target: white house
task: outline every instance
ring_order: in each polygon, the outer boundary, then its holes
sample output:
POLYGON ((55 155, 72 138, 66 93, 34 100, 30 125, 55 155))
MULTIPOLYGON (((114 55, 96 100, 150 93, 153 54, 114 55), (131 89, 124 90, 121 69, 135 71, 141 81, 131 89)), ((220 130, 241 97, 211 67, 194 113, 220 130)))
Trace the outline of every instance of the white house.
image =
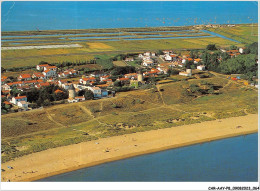
POLYGON ((28 108, 28 103, 25 101, 20 101, 17 103, 18 107, 21 107, 25 109, 26 111, 28 108))
POLYGON ((141 54, 138 55, 139 58, 142 58, 145 57, 141 54))
POLYGON ((200 65, 196 67, 198 68, 196 69, 204 71, 205 70, 205 66, 204 65, 200 65))
POLYGON ((164 55, 164 59, 167 61, 172 61, 172 57, 168 54, 165 54, 167 55, 164 55))
POLYGON ((45 68, 44 67, 50 66, 48 64, 44 64, 42 65, 37 65, 36 68, 37 70, 41 70, 45 68))
POLYGON ((242 55, 244 52, 244 48, 239 48, 239 51, 242 55))
POLYGON ((56 71, 54 70, 46 70, 42 72, 45 77, 47 78, 52 77, 56 77, 56 71))
POLYGON ((33 73, 32 78, 44 79, 45 77, 42 73, 38 72, 37 73, 33 73))
POLYGON ((83 78, 78 81, 82 84, 88 84, 89 83, 97 81, 96 80, 96 78, 94 77, 91 77, 87 78, 83 78))
POLYGON ((32 79, 30 74, 21 74, 18 78, 18 80, 23 81, 27 81, 32 79))
POLYGON ((23 101, 27 102, 27 97, 25 96, 19 96, 17 97, 12 97, 12 100, 10 102, 16 105, 19 104, 17 103, 23 101))
POLYGON ((94 98, 101 98, 102 96, 101 89, 98 87, 87 87, 87 89, 93 92, 94 96, 94 98))
POLYGON ((150 52, 146 52, 145 51, 144 56, 150 56, 152 54, 150 52))
POLYGON ((57 69, 57 67, 55 66, 46 66, 44 67, 44 71, 47 70, 52 70, 56 71, 57 69))
POLYGON ((102 82, 106 80, 111 76, 108 75, 106 76, 101 76, 100 78, 101 83, 102 82))

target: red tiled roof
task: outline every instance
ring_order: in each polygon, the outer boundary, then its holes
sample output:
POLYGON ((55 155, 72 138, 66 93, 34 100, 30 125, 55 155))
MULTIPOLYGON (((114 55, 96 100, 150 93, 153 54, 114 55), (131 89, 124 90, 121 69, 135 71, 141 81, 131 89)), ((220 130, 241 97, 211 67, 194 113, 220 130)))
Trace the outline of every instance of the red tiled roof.
POLYGON ((42 65, 38 65, 39 67, 43 67, 50 66, 48 64, 44 64, 42 65))
POLYGON ((35 73, 33 74, 37 77, 43 77, 45 76, 41 73, 35 73))
POLYGON ((58 89, 54 92, 57 94, 58 93, 62 93, 64 92, 58 89))
POLYGON ((19 84, 23 84, 23 82, 19 81, 18 82, 14 82, 8 83, 6 84, 10 86, 12 85, 19 84))
POLYGON ((31 78, 31 75, 29 74, 22 74, 18 77, 21 78, 23 79, 24 78, 31 78))
POLYGON ((4 101, 5 104, 10 105, 11 105, 11 103, 7 101, 4 101))
POLYGON ((48 82, 43 82, 38 84, 41 86, 49 86, 51 84, 48 82))
POLYGON ((91 77, 89 78, 82 78, 83 82, 84 81, 96 80, 96 78, 95 77, 91 77))
POLYGON ((119 78, 120 81, 125 81, 129 80, 129 78, 119 78))
POLYGON ((1 76, 1 77, 2 80, 6 80, 8 78, 5 76, 1 76))
POLYGON ((22 99, 27 97, 25 96, 17 96, 19 97, 15 97, 15 99, 22 99))
POLYGON ((58 68, 55 66, 46 66, 47 69, 58 68))
POLYGON ((37 83, 37 81, 35 80, 31 80, 29 81, 24 81, 25 85, 27 83, 37 83))

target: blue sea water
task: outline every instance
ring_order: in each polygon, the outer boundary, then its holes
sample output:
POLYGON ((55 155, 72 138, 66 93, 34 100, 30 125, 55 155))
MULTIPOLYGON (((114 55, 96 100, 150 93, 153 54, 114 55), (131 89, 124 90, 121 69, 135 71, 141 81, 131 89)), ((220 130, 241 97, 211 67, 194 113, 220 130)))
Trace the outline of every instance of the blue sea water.
POLYGON ((153 182, 160 181, 185 182, 183 181, 205 182, 212 181, 243 182, 258 181, 258 133, 254 134, 226 139, 174 149, 127 159, 116 161, 82 169, 38 180, 40 182, 65 182, 76 181, 80 182, 95 181, 140 181, 155 181, 153 182))
POLYGON ((1 23, 2 31, 14 31, 37 30, 36 27, 40 30, 69 29, 109 28, 136 27, 174 26, 192 25, 199 24, 226 24, 231 23, 235 24, 242 23, 258 23, 258 1, 171 1, 122 1, 118 2, 114 1, 110 2, 98 1, 44 1, 5 1, 1 3, 2 8, 1 15, 1 23))

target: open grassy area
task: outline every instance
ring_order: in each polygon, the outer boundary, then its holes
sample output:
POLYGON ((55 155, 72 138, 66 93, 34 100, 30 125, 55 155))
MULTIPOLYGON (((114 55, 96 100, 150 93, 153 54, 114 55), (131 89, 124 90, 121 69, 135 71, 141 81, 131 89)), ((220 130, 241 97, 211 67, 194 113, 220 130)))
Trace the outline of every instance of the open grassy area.
MULTIPOLYGON (((216 37, 208 37, 204 38, 196 38, 176 39, 170 39, 150 40, 140 40, 130 41, 132 40, 124 41, 116 41, 104 42, 114 48, 115 50, 126 51, 143 51, 148 50, 179 49, 204 49, 209 44, 216 44, 217 46, 226 47, 230 46, 230 45, 234 44, 234 42, 222 38, 216 37)), ((239 45, 239 43, 236 44, 239 45)))
POLYGON ((122 66, 120 67, 125 66, 128 65, 123 61, 113 61, 113 64, 116 66, 120 66, 118 67, 122 66))
POLYGON ((129 133, 176 126, 229 117, 246 115, 248 113, 257 113, 257 91, 249 87, 243 86, 224 78, 217 77, 202 79, 190 79, 187 81, 170 82, 166 84, 158 85, 158 89, 142 90, 138 90, 118 93, 114 98, 87 101, 78 103, 58 105, 45 108, 41 110, 35 110, 26 112, 2 115, 2 152, 3 150, 2 160, 6 161, 12 158, 56 147, 80 142, 129 133), (203 80, 220 88, 218 94, 209 94, 197 96, 190 95, 183 93, 191 84, 201 84, 203 80))
POLYGON ((237 25, 234 27, 228 27, 216 28, 212 28, 206 29, 213 32, 218 33, 225 36, 229 38, 231 38, 243 43, 248 44, 255 42, 258 42, 258 24, 240 24, 242 25, 237 25))

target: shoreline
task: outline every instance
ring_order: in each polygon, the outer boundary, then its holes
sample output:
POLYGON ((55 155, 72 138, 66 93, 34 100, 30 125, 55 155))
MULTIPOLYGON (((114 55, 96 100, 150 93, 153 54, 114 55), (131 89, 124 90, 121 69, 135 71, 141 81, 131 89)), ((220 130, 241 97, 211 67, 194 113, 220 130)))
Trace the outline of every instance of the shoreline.
POLYGON ((9 178, 12 182, 21 181, 32 181, 37 180, 51 176, 68 172, 100 164, 128 158, 157 152, 175 148, 188 146, 232 137, 250 134, 258 132, 258 114, 250 114, 245 116, 235 117, 205 122, 162 129, 135 133, 117 136, 71 145, 46 150, 41 152, 30 154, 2 164, 2 168, 7 171, 2 172, 2 181, 7 181, 9 178), (7 166, 13 166, 13 170, 7 169, 7 166), (236 126, 242 126, 239 128, 236 126))

